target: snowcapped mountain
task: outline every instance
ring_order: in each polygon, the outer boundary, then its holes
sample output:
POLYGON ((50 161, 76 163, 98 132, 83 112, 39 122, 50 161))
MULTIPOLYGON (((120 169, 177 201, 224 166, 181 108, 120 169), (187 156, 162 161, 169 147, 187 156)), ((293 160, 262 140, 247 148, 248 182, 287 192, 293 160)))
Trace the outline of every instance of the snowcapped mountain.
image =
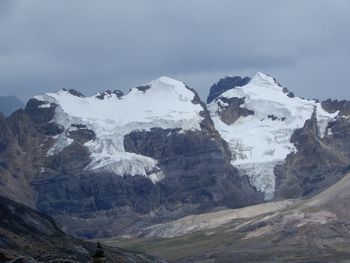
POLYGON ((95 135, 95 139, 89 141, 84 144, 91 152, 92 162, 85 168, 89 170, 97 170, 107 172, 112 172, 119 175, 144 175, 154 183, 160 181, 164 176, 155 159, 138 154, 126 152, 124 146, 124 136, 135 130, 149 130, 155 127, 166 129, 181 129, 176 132, 183 132, 189 130, 200 130, 200 123, 203 119, 199 113, 204 110, 201 105, 193 103, 195 94, 186 87, 184 83, 166 77, 162 77, 144 86, 132 89, 126 96, 120 96, 116 93, 108 93, 104 96, 100 93, 90 97, 85 97, 65 90, 34 97, 43 103, 39 108, 49 108, 53 105, 57 105, 53 121, 60 125, 64 128, 64 132, 59 135, 55 136, 55 143, 49 151, 47 155, 54 155, 75 141, 69 137, 70 133, 77 131, 80 127, 91 130, 95 135))
POLYGON ((0 194, 35 208, 52 216, 70 233, 88 238, 127 234, 139 228, 192 214, 206 212, 218 207, 238 208, 272 199, 283 199, 299 197, 318 192, 339 180, 350 163, 350 102, 329 100, 321 102, 299 98, 265 74, 258 73, 252 78, 226 77, 211 87, 207 105, 201 101, 196 91, 179 81, 166 77, 162 77, 147 84, 132 89, 126 94, 118 90, 101 92, 89 97, 75 90, 63 90, 36 96, 29 101, 24 110, 17 111, 7 118, 0 115, 0 194))
POLYGON ((88 97, 75 90, 63 90, 36 96, 28 102, 24 111, 17 112, 7 120, 2 120, 8 137, 0 138, 13 147, 4 151, 5 171, 0 171, 6 179, 0 186, 0 192, 11 198, 28 204, 52 216, 69 231, 80 236, 90 237, 120 234, 127 230, 124 223, 129 221, 128 228, 139 226, 167 219, 177 218, 190 213, 199 213, 216 206, 239 207, 261 202, 262 196, 251 187, 246 176, 239 175, 238 170, 230 164, 230 150, 215 128, 205 103, 201 101, 197 93, 182 82, 162 77, 145 85, 137 87, 124 94, 120 91, 107 91, 88 97), (26 188, 26 194, 24 198, 17 194, 19 188, 26 188), (105 222, 106 228, 101 229, 101 220, 105 222), (16 164, 12 160, 21 160, 16 164))
POLYGON ((307 120, 311 118, 312 115, 315 111, 317 120, 318 132, 318 137, 323 138, 327 133, 328 124, 334 120, 337 116, 339 112, 329 113, 324 110, 319 102, 304 99, 294 96, 279 84, 273 78, 262 73, 258 72, 247 84, 241 87, 235 87, 226 91, 217 97, 214 102, 210 103, 208 107, 216 127, 223 139, 227 142, 232 153, 232 164, 238 168, 243 174, 247 174, 252 185, 259 191, 264 193, 266 199, 272 199, 275 188, 275 180, 274 169, 277 164, 283 162, 288 154, 296 151, 295 145, 291 142, 291 138, 295 130, 302 128, 307 120))

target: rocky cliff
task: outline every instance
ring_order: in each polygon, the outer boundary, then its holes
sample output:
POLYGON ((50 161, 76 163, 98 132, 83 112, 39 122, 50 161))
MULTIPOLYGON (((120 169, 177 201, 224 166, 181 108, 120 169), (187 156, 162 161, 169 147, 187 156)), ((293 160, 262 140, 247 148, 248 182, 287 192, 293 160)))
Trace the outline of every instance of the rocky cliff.
POLYGON ((54 216, 66 231, 84 237, 93 237, 125 234, 129 229, 183 216, 192 213, 199 213, 218 206, 240 207, 262 201, 261 195, 250 186, 247 177, 241 175, 230 163, 231 154, 227 144, 216 130, 205 104, 199 98, 196 92, 181 82, 163 77, 146 85, 135 88, 125 95, 119 92, 103 92, 89 98, 74 90, 64 90, 54 93, 38 96, 29 101, 24 111, 17 112, 8 119, 3 118, 6 140, 11 147, 5 151, 11 165, 13 160, 19 160, 20 173, 17 179, 14 175, 14 171, 9 168, 4 173, 8 178, 16 178, 4 184, 4 194, 13 199, 27 203, 43 212, 54 216), (26 197, 15 195, 22 188, 27 189, 28 193, 26 197), (17 150, 18 157, 13 157, 17 150), (13 192, 6 192, 9 188, 13 192))

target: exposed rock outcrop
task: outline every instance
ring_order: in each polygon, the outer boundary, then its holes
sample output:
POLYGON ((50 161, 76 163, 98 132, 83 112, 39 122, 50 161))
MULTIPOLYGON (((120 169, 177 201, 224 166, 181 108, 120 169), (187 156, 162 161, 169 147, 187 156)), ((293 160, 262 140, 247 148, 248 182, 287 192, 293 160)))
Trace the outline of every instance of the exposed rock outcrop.
POLYGON ((239 76, 235 76, 231 77, 232 76, 226 76, 225 78, 221 79, 210 88, 209 94, 207 99, 207 103, 209 104, 223 93, 226 91, 235 87, 241 87, 247 84, 248 84, 251 79, 249 77, 245 77, 243 78, 239 76))
POLYGON ((291 140, 296 147, 297 151, 288 155, 283 165, 275 167, 275 172, 277 180, 276 195, 279 198, 293 198, 318 192, 338 181, 343 175, 346 168, 350 163, 350 132, 349 134, 350 123, 347 118, 340 117, 330 123, 327 129, 327 135, 321 139, 315 113, 311 118, 305 123, 304 127, 295 131, 291 140))
POLYGON ((350 101, 342 100, 341 101, 328 99, 329 100, 322 101, 321 104, 324 109, 329 112, 333 113, 339 111, 339 115, 345 116, 349 116, 350 114, 350 101))

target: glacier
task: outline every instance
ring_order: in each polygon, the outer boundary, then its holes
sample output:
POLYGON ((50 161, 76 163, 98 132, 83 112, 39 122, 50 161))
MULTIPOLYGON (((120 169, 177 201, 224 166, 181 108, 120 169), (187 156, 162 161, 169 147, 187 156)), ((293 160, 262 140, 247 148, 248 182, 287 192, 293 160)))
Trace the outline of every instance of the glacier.
POLYGON ((263 192, 266 200, 272 199, 275 188, 275 182, 274 167, 279 163, 283 162, 287 155, 297 150, 290 140, 292 135, 296 129, 302 128, 307 120, 310 119, 314 111, 316 112, 319 134, 321 138, 325 136, 328 123, 334 119, 338 114, 338 112, 331 114, 322 109, 321 104, 314 100, 308 100, 297 97, 293 97, 289 96, 283 91, 283 87, 278 84, 275 79, 258 71, 249 83, 241 87, 236 87, 225 92, 218 98, 207 106, 216 128, 222 137, 228 144, 233 157, 231 163, 241 171, 241 174, 247 175, 251 184, 259 191, 263 192), (232 124, 228 125, 221 120, 220 116, 221 106, 226 104, 219 98, 244 98, 244 104, 239 106, 255 112, 254 114, 245 117, 241 117, 232 124), (269 118, 272 114, 276 119, 269 118))
POLYGON ((118 175, 141 175, 147 177, 154 183, 160 181, 164 176, 156 160, 149 157, 125 151, 123 142, 125 135, 133 131, 142 130, 149 130, 156 127, 165 129, 180 128, 182 133, 189 130, 200 130, 200 124, 203 118, 199 113, 204 110, 201 105, 193 102, 195 95, 184 83, 167 77, 162 77, 146 84, 146 89, 133 88, 126 96, 119 97, 115 94, 110 94, 102 99, 98 98, 100 93, 90 97, 84 97, 76 96, 65 90, 61 90, 55 93, 48 93, 44 95, 34 96, 35 99, 45 102, 41 107, 48 107, 52 104, 57 104, 53 121, 64 127, 65 131, 60 135, 54 138, 55 142, 47 154, 52 155, 62 150, 74 141, 68 137, 69 132, 77 129, 75 125, 84 125, 95 133, 96 139, 85 143, 91 154, 92 161, 85 169, 89 170, 111 172, 118 175))

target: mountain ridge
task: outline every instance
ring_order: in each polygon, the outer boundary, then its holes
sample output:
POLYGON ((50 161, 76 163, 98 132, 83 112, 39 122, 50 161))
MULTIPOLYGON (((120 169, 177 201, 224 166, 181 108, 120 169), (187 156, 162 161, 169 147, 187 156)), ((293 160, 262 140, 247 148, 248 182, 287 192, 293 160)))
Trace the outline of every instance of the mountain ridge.
POLYGON ((13 112, 19 109, 24 107, 25 105, 22 101, 15 96, 0 96, 0 112, 2 112, 6 117, 10 116, 13 112))
POLYGON ((76 90, 65 90, 36 96, 28 102, 24 110, 18 111, 8 118, 3 118, 1 127, 5 134, 0 141, 5 147, 0 152, 4 161, 0 172, 2 180, 0 192, 17 201, 23 202, 52 216, 71 234, 87 238, 126 235, 136 229, 189 215, 211 211, 217 207, 237 208, 272 200, 295 198, 316 193, 331 185, 343 176, 341 172, 350 162, 350 152, 347 141, 349 137, 348 102, 304 100, 293 95, 273 78, 263 73, 257 73, 252 79, 236 78, 248 84, 217 86, 219 93, 212 89, 211 93, 217 95, 209 105, 200 100, 197 92, 182 82, 163 77, 132 89, 126 95, 116 91, 101 92, 88 97, 76 90), (25 189, 26 197, 17 195, 18 189, 25 189))

